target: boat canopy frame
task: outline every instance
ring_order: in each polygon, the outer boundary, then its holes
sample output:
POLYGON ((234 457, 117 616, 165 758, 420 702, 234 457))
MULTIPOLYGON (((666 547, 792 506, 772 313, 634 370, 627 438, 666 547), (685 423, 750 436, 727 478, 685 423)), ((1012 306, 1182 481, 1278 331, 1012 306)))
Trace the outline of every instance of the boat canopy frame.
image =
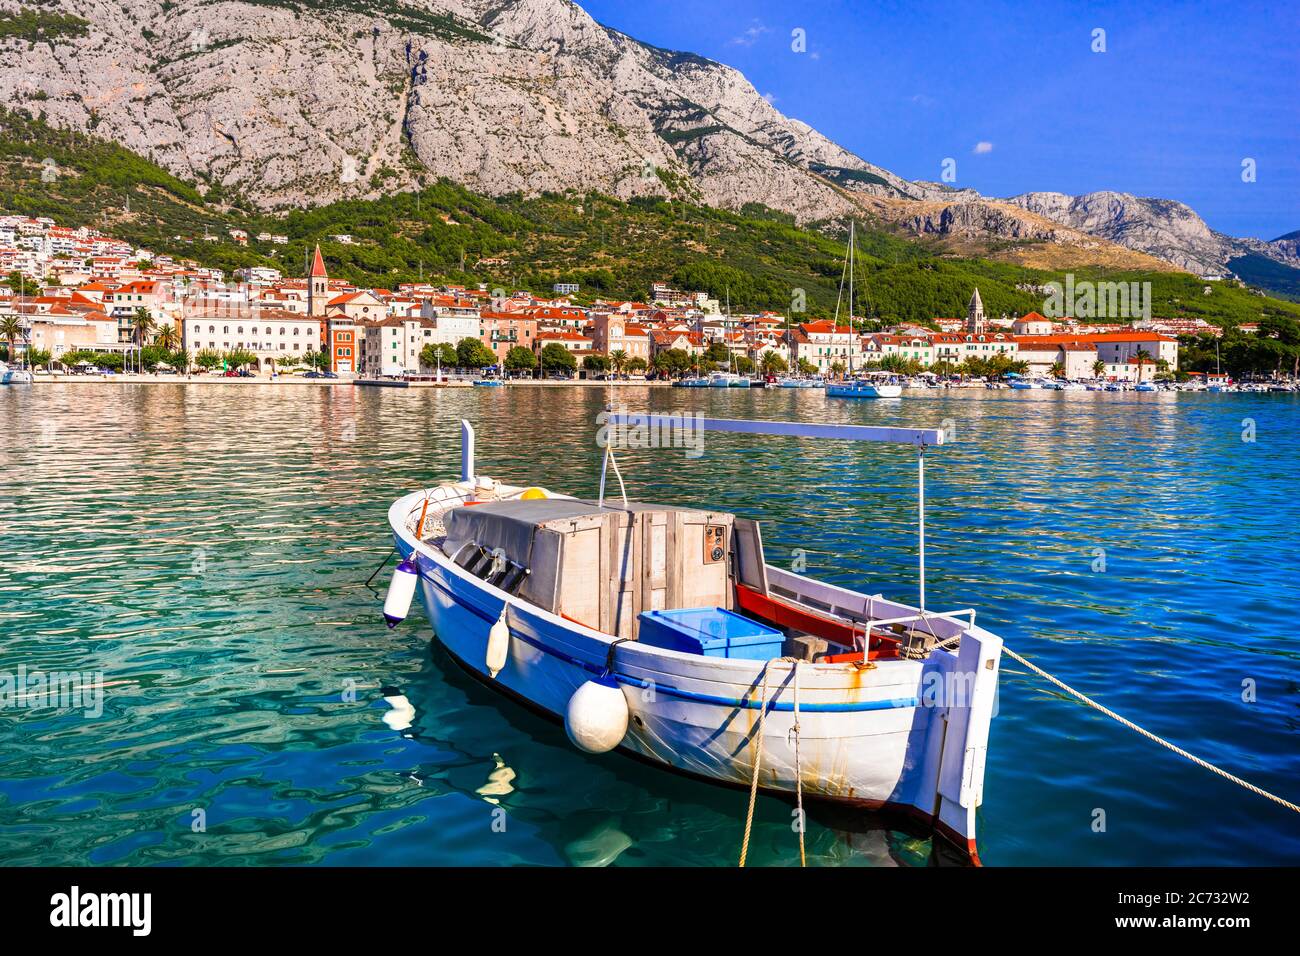
MULTIPOLYGON (((911 445, 917 448, 918 474, 918 607, 922 617, 926 615, 926 596, 925 453, 927 448, 944 445, 945 436, 942 429, 782 421, 711 418, 687 414, 632 413, 607 411, 603 418, 607 425, 653 429, 681 429, 831 440, 869 441, 911 445)), ((603 458, 598 504, 604 506, 606 469, 612 458, 612 443, 607 441, 603 458)), ((615 472, 622 488, 622 478, 614 464, 615 472)))

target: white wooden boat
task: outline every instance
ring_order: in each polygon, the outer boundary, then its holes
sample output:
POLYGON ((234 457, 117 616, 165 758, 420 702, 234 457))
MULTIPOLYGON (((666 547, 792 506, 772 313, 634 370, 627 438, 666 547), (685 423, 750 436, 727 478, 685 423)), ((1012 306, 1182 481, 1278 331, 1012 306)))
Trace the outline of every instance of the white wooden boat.
MULTIPOLYGON (((388 514, 396 548, 402 557, 384 605, 390 626, 404 619, 417 593, 437 638, 466 670, 494 688, 564 722, 571 741, 591 753, 620 749, 658 765, 726 784, 750 786, 756 760, 760 788, 858 808, 906 813, 977 863, 976 826, 1002 641, 976 624, 974 609, 940 612, 925 607, 924 463, 927 448, 943 444, 940 430, 694 418, 693 428, 749 434, 904 443, 918 452, 919 603, 916 607, 878 593, 844 589, 766 563, 759 524, 722 511, 604 499, 605 471, 599 500, 591 501, 475 474, 472 427, 463 422, 462 476, 398 498, 388 514)), ((607 415, 608 429, 663 429, 682 422, 677 416, 607 415)), ((604 460, 618 474, 611 441, 604 460)))

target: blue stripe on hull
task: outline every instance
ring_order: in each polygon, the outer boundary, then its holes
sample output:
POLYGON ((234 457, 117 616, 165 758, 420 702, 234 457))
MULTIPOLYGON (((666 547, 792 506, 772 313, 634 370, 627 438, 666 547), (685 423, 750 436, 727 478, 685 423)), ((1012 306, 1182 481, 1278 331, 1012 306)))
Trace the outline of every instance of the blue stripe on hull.
MULTIPOLYGON (((761 701, 703 694, 632 676, 614 671, 612 676, 621 683, 640 688, 652 687, 657 691, 683 700, 742 709, 761 709, 761 701)), ((818 703, 800 703, 800 713, 829 713, 862 712, 917 707, 920 701, 915 697, 856 702, 818 703)), ((604 667, 584 661, 511 628, 511 636, 551 656, 598 676, 604 673, 604 667)), ((421 567, 420 574, 449 597, 459 606, 471 612, 490 625, 498 620, 499 614, 484 610, 421 567)), ((793 702, 773 700, 768 703, 768 711, 794 711, 793 702)))

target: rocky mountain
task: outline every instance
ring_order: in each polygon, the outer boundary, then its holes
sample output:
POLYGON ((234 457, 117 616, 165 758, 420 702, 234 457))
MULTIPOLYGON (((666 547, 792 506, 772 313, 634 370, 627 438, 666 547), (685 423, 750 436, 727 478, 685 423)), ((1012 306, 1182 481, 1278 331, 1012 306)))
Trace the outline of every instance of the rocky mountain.
POLYGON ((1231 237, 1213 230, 1189 207, 1173 200, 1137 197, 1126 193, 1100 191, 1078 196, 1049 192, 1032 192, 1013 197, 1006 201, 1053 222, 1153 255, 1188 271, 1199 274, 1224 275, 1232 271, 1233 260, 1252 254, 1260 255, 1287 266, 1300 267, 1300 233, 1294 233, 1269 242, 1231 237))
POLYGON ((908 181, 849 152, 807 125, 783 115, 737 70, 699 56, 655 48, 602 25, 569 0, 56 0, 0 0, 0 19, 22 12, 23 29, 0 30, 0 93, 6 102, 61 127, 95 132, 154 160, 178 175, 245 196, 266 209, 318 204, 348 197, 373 198, 442 176, 489 195, 595 189, 623 198, 659 194, 738 210, 753 202, 791 214, 800 222, 833 221, 860 214, 919 237, 1027 256, 1034 250, 1049 263, 1093 261, 1130 268, 1160 267, 1147 253, 1188 269, 1218 262, 1224 241, 1176 202, 1156 221, 1154 201, 1123 196, 1115 203, 1035 193, 1004 202, 934 183, 908 181))

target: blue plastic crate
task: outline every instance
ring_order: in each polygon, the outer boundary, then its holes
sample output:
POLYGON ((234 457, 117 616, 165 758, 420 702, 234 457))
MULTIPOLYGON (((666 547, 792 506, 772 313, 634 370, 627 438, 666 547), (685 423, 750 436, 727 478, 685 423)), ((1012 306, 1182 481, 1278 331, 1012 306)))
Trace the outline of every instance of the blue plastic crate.
POLYGON ((649 645, 712 657, 753 660, 768 660, 782 655, 784 637, 781 632, 733 612, 717 607, 649 611, 640 613, 639 641, 649 645))

